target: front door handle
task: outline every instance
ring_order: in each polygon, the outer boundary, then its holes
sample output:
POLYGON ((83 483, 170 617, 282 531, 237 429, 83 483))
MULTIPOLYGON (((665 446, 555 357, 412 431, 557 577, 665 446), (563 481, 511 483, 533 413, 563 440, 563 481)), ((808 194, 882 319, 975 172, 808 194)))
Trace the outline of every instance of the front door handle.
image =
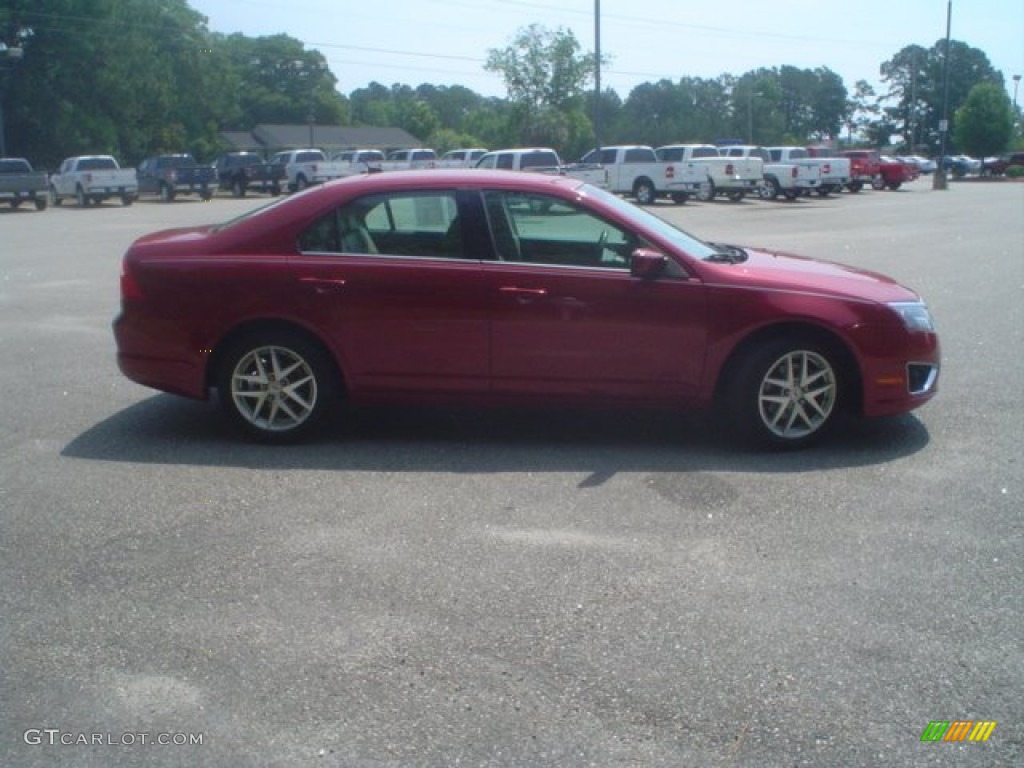
POLYGON ((301 283, 312 286, 318 294, 326 294, 340 291, 347 281, 341 278, 326 278, 304 277, 299 279, 301 283))

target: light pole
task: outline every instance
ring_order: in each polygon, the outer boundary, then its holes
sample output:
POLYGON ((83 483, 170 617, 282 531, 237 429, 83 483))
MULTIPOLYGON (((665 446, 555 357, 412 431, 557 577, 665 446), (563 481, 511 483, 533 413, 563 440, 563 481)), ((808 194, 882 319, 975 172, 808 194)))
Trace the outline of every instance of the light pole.
POLYGON ((1018 88, 1022 76, 1019 74, 1016 74, 1012 76, 1014 83, 1013 110, 1015 123, 1020 123, 1020 115, 1018 111, 1017 100, 1018 88))
POLYGON ((25 46, 28 40, 34 33, 31 28, 18 26, 10 39, 10 45, 0 37, 0 158, 7 155, 6 149, 3 105, 8 89, 8 82, 13 79, 13 71, 23 58, 25 46))

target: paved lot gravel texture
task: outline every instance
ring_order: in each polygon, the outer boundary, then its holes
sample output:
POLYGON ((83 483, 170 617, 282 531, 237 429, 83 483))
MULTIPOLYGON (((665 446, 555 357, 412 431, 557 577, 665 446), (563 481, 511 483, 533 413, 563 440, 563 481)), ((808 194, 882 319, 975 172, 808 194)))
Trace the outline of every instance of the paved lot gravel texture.
POLYGON ((155 393, 126 381, 116 369, 110 322, 117 309, 119 259, 132 238, 156 229, 225 219, 261 203, 250 199, 0 213, 0 633, 0 765, 17 767, 310 766, 357 768, 545 766, 1007 766, 1024 764, 1024 647, 1022 643, 1024 495, 1024 183, 958 184, 938 193, 923 179, 901 190, 796 201, 657 205, 658 213, 707 239, 780 248, 887 272, 923 293, 937 318, 945 353, 940 395, 915 415, 850 425, 817 449, 784 455, 738 451, 704 415, 666 413, 385 409, 361 410, 314 443, 280 449, 250 444, 231 434, 213 406, 155 393), (987 742, 921 742, 930 721, 996 721, 987 742))

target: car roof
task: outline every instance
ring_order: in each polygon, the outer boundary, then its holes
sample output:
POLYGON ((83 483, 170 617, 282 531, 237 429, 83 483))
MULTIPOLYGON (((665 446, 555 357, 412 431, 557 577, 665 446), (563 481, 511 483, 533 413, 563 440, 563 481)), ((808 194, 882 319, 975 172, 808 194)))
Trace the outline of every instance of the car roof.
POLYGON ((342 186, 360 186, 363 192, 372 192, 378 190, 391 190, 397 186, 408 189, 428 189, 440 186, 454 188, 487 186, 525 191, 543 192, 553 186, 568 190, 577 189, 585 183, 575 178, 517 171, 472 169, 430 169, 407 171, 389 171, 385 173, 352 176, 328 182, 317 189, 330 189, 342 186))

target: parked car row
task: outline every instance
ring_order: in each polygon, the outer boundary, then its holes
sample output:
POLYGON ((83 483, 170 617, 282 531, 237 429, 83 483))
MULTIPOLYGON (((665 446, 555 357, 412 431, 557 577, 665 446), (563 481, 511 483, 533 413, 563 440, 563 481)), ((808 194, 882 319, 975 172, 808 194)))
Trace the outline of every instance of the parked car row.
MULTIPOLYGON (((30 202, 39 210, 73 199, 81 208, 113 198, 129 206, 137 197, 150 195, 168 203, 185 194, 209 201, 219 189, 241 198, 254 191, 276 196, 347 176, 397 170, 448 168, 508 169, 571 176, 648 205, 665 198, 681 204, 692 197, 706 202, 720 196, 735 202, 754 195, 766 200, 793 199, 812 194, 825 196, 845 190, 855 193, 870 185, 875 190, 899 190, 902 185, 938 168, 938 162, 918 155, 892 156, 866 149, 838 151, 830 147, 676 144, 655 148, 644 145, 618 145, 595 148, 576 163, 564 163, 554 149, 543 147, 512 148, 493 151, 482 148, 456 148, 439 156, 430 148, 397 149, 387 154, 377 149, 352 149, 329 156, 316 147, 279 152, 268 161, 255 152, 224 152, 209 166, 198 163, 190 153, 159 154, 142 160, 137 169, 121 167, 109 154, 68 157, 53 175, 34 172, 26 159, 0 158, 0 200, 15 208, 30 202)), ((941 167, 955 177, 976 174, 991 176, 1004 174, 1010 166, 1024 166, 1024 153, 1018 152, 979 160, 961 155, 942 157, 941 167)))

